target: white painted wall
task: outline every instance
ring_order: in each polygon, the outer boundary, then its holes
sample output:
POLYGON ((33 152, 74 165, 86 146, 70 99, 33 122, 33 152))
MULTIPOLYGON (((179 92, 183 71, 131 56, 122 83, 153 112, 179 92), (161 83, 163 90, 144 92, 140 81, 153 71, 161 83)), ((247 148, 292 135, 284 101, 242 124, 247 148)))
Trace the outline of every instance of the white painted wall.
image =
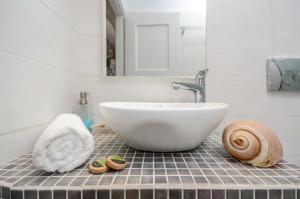
POLYGON ((0 105, 0 164, 15 158, 31 150, 34 142, 49 121, 62 112, 70 112, 71 108, 75 103, 75 100, 78 94, 79 76, 79 62, 78 55, 79 39, 77 21, 78 8, 73 0, 28 0, 24 1, 12 0, 0 0, 0 22, 1 26, 0 37, 0 90, 1 94, 0 105))
MULTIPOLYGON (((300 93, 266 93, 266 57, 300 57, 300 27, 295 19, 300 18, 300 2, 296 0, 283 1, 279 0, 211 0, 207 2, 208 50, 208 66, 210 70, 207 85, 208 102, 225 102, 230 104, 229 115, 219 129, 223 129, 225 125, 234 120, 243 119, 253 119, 263 122, 278 134, 283 143, 285 151, 285 158, 300 165, 300 147, 298 143, 300 136, 298 132, 300 121, 300 93)), ((99 73, 84 71, 90 75, 81 75, 81 87, 91 93, 95 117, 98 121, 102 119, 97 103, 107 101, 152 101, 159 102, 182 101, 192 101, 192 97, 189 93, 173 91, 169 83, 175 80, 171 78, 141 77, 99 77, 99 73)), ((187 81, 179 78, 178 80, 187 81)))

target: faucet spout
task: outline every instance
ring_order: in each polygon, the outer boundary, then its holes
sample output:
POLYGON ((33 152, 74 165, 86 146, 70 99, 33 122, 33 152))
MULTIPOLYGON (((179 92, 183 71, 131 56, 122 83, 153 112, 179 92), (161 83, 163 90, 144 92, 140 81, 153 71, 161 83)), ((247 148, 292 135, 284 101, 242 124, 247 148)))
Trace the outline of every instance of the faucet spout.
POLYGON ((172 86, 175 90, 179 90, 179 89, 191 91, 194 93, 195 97, 195 102, 206 102, 205 82, 205 78, 208 71, 208 69, 206 69, 198 72, 195 78, 195 83, 178 82, 174 82, 173 81, 172 86))

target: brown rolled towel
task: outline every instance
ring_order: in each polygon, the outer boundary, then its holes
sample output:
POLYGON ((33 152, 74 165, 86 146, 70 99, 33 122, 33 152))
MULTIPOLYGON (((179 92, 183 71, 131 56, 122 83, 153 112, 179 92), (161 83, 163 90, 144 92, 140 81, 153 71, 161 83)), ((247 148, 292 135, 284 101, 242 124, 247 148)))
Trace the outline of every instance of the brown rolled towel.
POLYGON ((223 133, 222 139, 225 150, 237 159, 250 164, 254 166, 261 167, 271 167, 277 163, 282 159, 283 153, 283 149, 280 141, 276 135, 268 128, 261 124, 255 121, 247 120, 242 120, 233 123, 226 127, 223 133))

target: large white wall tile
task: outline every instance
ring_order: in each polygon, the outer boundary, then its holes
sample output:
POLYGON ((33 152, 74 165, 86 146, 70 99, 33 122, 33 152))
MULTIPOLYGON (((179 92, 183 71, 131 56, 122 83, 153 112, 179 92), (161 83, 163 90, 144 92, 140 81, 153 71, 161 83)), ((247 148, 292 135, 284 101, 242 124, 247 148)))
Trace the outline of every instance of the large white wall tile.
POLYGON ((283 58, 300 58, 300 36, 298 37, 276 37, 276 35, 273 39, 273 55, 274 57, 283 58))
POLYGON ((79 71, 78 60, 78 55, 77 51, 79 46, 78 34, 71 29, 59 18, 55 15, 43 4, 39 1, 34 0, 20 1, 2 0, 0 3, 0 22, 1 26, 0 37, 0 49, 6 50, 15 53, 15 54, 33 59, 37 61, 53 65, 70 71, 77 72, 79 71))
POLYGON ((218 37, 208 36, 207 57, 207 64, 210 70, 208 75, 229 76, 247 76, 266 77, 266 58, 272 57, 272 41, 271 37, 218 37))
POLYGON ((79 23, 80 17, 79 13, 80 6, 79 2, 83 0, 39 0, 43 3, 53 12, 66 23, 67 26, 69 26, 76 31, 79 32, 79 23))
POLYGON ((272 31, 271 8, 271 0, 208 0, 207 3, 207 22, 208 36, 271 36, 272 31))
POLYGON ((62 112, 69 112, 74 104, 78 94, 76 89, 74 87, 78 86, 78 76, 79 75, 55 68, 7 53, 0 51, 0 74, 2 99, 0 105, 1 114, 0 115, 0 133, 5 133, 30 126, 49 122, 53 117, 62 112))
POLYGON ((300 37, 300 27, 298 23, 298 21, 300 18, 300 14, 299 10, 300 6, 300 1, 298 0, 272 0, 272 6, 273 26, 273 32, 275 36, 283 36, 296 37, 300 37))
POLYGON ((296 92, 267 92, 265 84, 266 84, 266 78, 244 77, 233 77, 209 76, 207 84, 207 91, 208 101, 213 102, 224 102, 230 104, 229 114, 234 115, 282 115, 291 116, 300 115, 299 111, 296 107, 300 107, 300 93, 296 92))
POLYGON ((103 55, 102 48, 100 41, 100 37, 97 35, 80 35, 80 74, 83 75, 97 75, 101 76, 102 74, 102 70, 101 65, 103 60, 102 59, 103 55))
POLYGON ((36 140, 39 136, 41 132, 45 129, 46 125, 39 125, 34 127, 18 131, 19 132, 9 133, 11 134, 0 135, 0 165, 1 165, 10 161, 29 152, 33 149, 34 144, 36 140))
POLYGON ((83 0, 79 0, 79 13, 80 17, 79 24, 79 30, 80 34, 91 34, 93 35, 102 34, 102 29, 103 25, 102 24, 103 14, 105 10, 105 6, 104 8, 103 6, 105 2, 104 0, 87 0, 89 1, 83 0))

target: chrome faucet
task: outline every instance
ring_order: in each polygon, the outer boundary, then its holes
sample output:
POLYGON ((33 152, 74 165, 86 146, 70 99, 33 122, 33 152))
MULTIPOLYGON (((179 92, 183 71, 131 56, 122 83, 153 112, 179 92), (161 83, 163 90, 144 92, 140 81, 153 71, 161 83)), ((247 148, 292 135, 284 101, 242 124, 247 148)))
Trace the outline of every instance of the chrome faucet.
POLYGON ((205 70, 201 70, 196 74, 195 79, 195 83, 176 82, 172 82, 172 87, 176 90, 181 89, 191 91, 194 93, 195 98, 195 102, 202 102, 202 103, 206 102, 206 91, 205 82, 206 76, 208 72, 208 69, 203 69, 205 70))

